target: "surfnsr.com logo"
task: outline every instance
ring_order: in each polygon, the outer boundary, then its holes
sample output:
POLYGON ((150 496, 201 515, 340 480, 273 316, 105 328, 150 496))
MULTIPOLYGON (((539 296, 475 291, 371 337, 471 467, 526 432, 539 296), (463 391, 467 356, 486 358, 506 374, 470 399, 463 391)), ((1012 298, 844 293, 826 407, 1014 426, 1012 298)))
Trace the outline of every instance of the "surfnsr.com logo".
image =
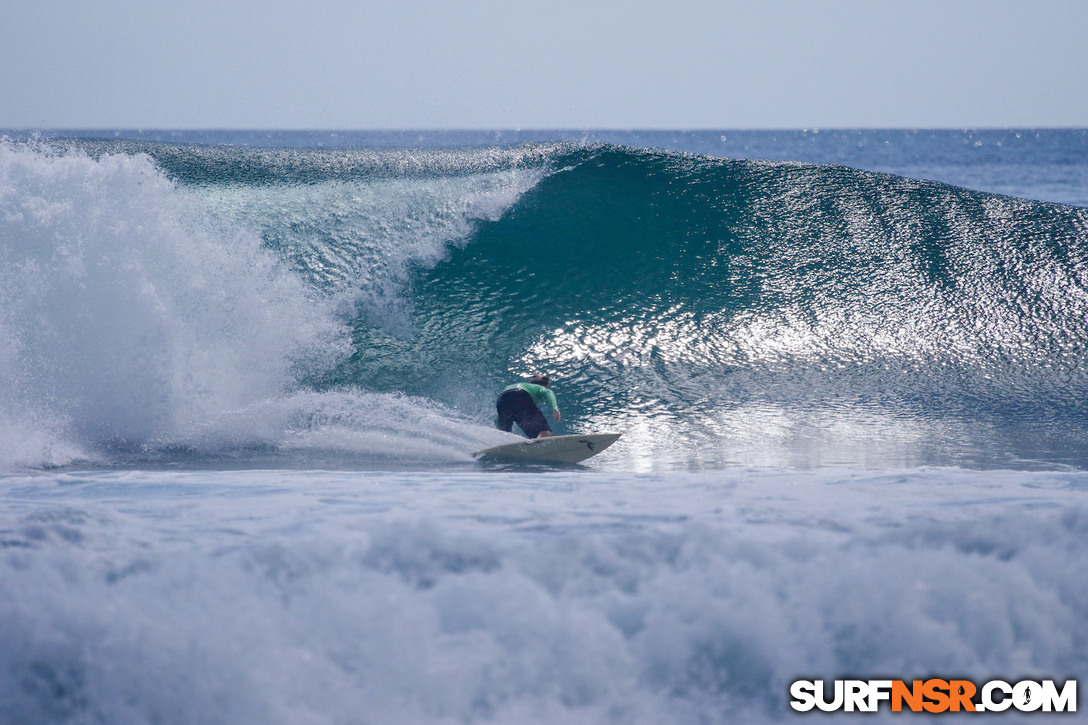
POLYGON ((790 686, 791 706, 795 711, 808 712, 816 709, 826 712, 876 712, 885 701, 893 712, 907 711, 933 713, 956 712, 1000 712, 1012 709, 1022 712, 1077 712, 1077 681, 1069 680, 1059 687, 1053 680, 1030 681, 1026 680, 1013 684, 1000 680, 989 681, 980 687, 968 680, 927 679, 908 682, 901 680, 835 680, 832 687, 825 687, 824 680, 797 680, 790 686))

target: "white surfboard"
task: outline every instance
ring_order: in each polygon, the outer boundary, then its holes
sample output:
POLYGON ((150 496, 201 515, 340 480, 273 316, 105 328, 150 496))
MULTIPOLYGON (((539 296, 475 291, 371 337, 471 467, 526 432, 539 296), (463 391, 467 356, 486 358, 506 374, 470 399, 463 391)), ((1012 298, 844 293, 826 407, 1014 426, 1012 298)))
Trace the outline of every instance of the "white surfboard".
POLYGON ((587 459, 601 452, 617 440, 621 434, 613 433, 599 434, 553 436, 506 444, 474 452, 473 457, 479 459, 565 463, 576 463, 587 459))

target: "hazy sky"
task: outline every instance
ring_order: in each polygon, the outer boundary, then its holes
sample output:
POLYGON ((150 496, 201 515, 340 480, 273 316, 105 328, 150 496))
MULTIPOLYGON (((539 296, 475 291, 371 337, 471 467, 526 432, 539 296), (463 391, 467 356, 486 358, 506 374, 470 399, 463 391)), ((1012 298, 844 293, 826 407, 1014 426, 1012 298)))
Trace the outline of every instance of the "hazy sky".
POLYGON ((673 0, 643 1, 397 0, 11 0, 0 23, 0 128, 278 128, 282 129, 475 128, 743 128, 1088 126, 1088 3, 1084 0, 673 0))

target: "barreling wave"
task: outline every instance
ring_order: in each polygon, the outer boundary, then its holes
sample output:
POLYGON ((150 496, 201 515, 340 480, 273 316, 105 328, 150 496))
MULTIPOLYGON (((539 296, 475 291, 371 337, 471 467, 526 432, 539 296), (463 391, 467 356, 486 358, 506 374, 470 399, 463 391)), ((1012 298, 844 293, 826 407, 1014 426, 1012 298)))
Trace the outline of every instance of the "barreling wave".
MULTIPOLYGON (((85 144, 74 156, 5 146, 5 154, 50 176, 61 166, 80 166, 82 178, 57 183, 54 203, 77 210, 36 237, 22 228, 6 236, 40 245, 37 288, 57 291, 86 283, 61 262, 67 247, 57 238, 96 240, 109 271, 92 278, 110 290, 133 269, 150 276, 127 293, 138 300, 165 264, 194 291, 213 278, 211 307, 186 298, 153 324, 152 305, 125 336, 114 332, 120 301, 104 291, 80 302, 80 310, 48 305, 47 323, 89 316, 107 333, 102 362, 148 358, 141 342, 177 329, 207 329, 186 359, 271 359, 273 370, 241 400, 211 392, 214 409, 241 410, 271 397, 364 392, 416 400, 420 419, 437 409, 486 425, 495 390, 514 376, 541 369, 553 374, 570 430, 619 426, 660 458, 663 445, 697 451, 683 465, 797 461, 792 455, 765 456, 767 448, 836 451, 844 463, 866 462, 852 453, 865 440, 904 463, 999 463, 1025 457, 1081 465, 1086 442, 1084 401, 1088 390, 1088 211, 836 166, 745 161, 608 146, 539 145, 502 149, 418 150, 283 150, 124 144, 85 144), (105 205, 83 188, 96 173, 128 200, 105 205), (277 322, 250 321, 266 303, 265 318, 288 322, 282 345, 274 344, 277 322), (132 178, 149 180, 153 198, 142 197, 132 178), (215 251, 185 252, 195 239, 215 251)), ((78 374, 59 388, 76 363, 51 360, 43 348, 33 353, 48 371, 31 400, 76 420, 94 405, 63 403, 89 396, 90 380, 78 374)), ((13 306, 5 321, 7 359, 26 374, 30 318, 13 306)), ((210 383, 146 422, 143 439, 171 430, 163 421, 184 408, 189 431, 210 383)), ((137 409, 158 379, 131 375, 118 405, 137 409)), ((9 217, 33 196, 9 170, 4 207, 9 217)), ((10 279, 21 279, 28 262, 10 248, 3 260, 10 279)), ((214 379, 252 379, 251 370, 224 375, 207 366, 214 379)), ((139 421, 122 435, 141 439, 139 421)), ((171 375, 194 377, 187 362, 171 375)))
POLYGON ((736 431, 721 424, 754 409, 858 413, 913 420, 976 420, 1012 435, 1035 426, 1044 438, 1083 418, 1088 334, 1088 272, 1085 242, 1088 211, 840 167, 740 161, 609 147, 568 150, 553 160, 556 171, 546 176, 499 218, 484 223, 443 261, 418 273, 411 291, 413 336, 402 339, 365 323, 356 325, 356 354, 335 380, 374 380, 427 395, 450 397, 449 380, 484 380, 490 390, 511 374, 548 369, 559 381, 574 416, 634 426, 647 420, 672 421, 710 438, 736 431))

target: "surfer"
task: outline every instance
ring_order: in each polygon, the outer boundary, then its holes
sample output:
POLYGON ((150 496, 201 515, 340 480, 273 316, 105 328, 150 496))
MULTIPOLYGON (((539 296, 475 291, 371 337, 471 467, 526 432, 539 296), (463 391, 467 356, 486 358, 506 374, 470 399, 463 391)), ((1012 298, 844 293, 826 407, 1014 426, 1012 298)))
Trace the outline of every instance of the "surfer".
POLYGON ((547 375, 537 374, 532 376, 528 382, 517 383, 508 387, 499 395, 496 405, 497 411, 496 426, 507 432, 512 432, 512 427, 515 422, 528 438, 541 438, 551 436, 552 432, 548 423, 539 406, 546 403, 551 409, 553 420, 558 423, 561 419, 555 395, 549 388, 550 381, 547 375))

